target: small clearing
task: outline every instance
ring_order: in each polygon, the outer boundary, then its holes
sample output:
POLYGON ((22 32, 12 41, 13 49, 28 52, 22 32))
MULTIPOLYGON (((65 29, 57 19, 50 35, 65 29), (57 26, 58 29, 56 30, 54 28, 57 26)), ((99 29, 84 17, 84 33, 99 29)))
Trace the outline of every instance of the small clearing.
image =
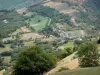
POLYGON ((4 59, 3 63, 8 64, 9 64, 11 60, 11 56, 5 56, 4 59))
POLYGON ((37 31, 42 30, 44 27, 45 29, 45 27, 48 23, 49 22, 49 18, 38 15, 36 15, 36 16, 30 19, 25 21, 27 23, 37 31))
POLYGON ((25 33, 27 34, 22 34, 21 40, 29 40, 30 39, 35 40, 37 38, 43 38, 43 35, 41 35, 37 33, 25 33))
POLYGON ((26 8, 17 9, 16 11, 17 13, 22 15, 23 13, 27 12, 27 8, 25 7, 26 8))
POLYGON ((12 49, 11 50, 10 45, 5 45, 5 48, 1 48, 0 46, 0 53, 7 51, 11 51, 12 49))
POLYGON ((34 46, 34 41, 26 41, 25 43, 24 41, 24 46, 34 46))
POLYGON ((30 33, 31 32, 30 29, 25 26, 20 28, 21 33, 30 33))

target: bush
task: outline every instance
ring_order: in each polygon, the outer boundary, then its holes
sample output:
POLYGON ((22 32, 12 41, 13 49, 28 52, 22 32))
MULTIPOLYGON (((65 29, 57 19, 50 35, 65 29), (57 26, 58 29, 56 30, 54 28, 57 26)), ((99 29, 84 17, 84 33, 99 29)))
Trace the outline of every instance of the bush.
POLYGON ((99 58, 98 54, 97 43, 93 42, 87 42, 83 44, 79 47, 78 54, 81 68, 82 67, 94 67, 99 66, 99 58))
POLYGON ((56 62, 56 57, 53 55, 49 53, 46 53, 39 48, 37 47, 32 47, 32 48, 25 50, 24 50, 20 53, 16 63, 14 66, 14 70, 13 74, 16 75, 42 75, 43 73, 48 71, 55 66, 56 62))
POLYGON ((69 70, 69 68, 62 67, 57 71, 59 72, 69 70))
POLYGON ((2 52, 1 55, 4 56, 11 56, 13 54, 9 51, 4 51, 6 52, 2 52))

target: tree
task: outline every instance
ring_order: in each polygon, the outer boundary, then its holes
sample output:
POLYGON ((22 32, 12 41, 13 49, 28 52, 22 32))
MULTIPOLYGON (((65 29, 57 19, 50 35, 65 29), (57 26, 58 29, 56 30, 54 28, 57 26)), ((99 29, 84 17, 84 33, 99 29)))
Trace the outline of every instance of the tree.
POLYGON ((30 26, 31 31, 35 32, 36 31, 34 27, 30 26))
POLYGON ((20 53, 16 63, 14 66, 14 70, 13 75, 41 75, 45 72, 46 72, 51 69, 51 68, 55 66, 56 62, 56 57, 53 55, 49 53, 46 53, 39 48, 34 46, 34 47, 31 48, 23 51, 20 53))
POLYGON ((79 47, 78 54, 81 68, 82 67, 95 67, 99 65, 99 58, 98 53, 97 44, 93 42, 87 42, 83 44, 79 47))
POLYGON ((3 66, 3 59, 0 54, 0 69, 1 71, 4 67, 3 66))
POLYGON ((5 47, 2 41, 0 39, 0 47, 4 47, 3 48, 5 47))

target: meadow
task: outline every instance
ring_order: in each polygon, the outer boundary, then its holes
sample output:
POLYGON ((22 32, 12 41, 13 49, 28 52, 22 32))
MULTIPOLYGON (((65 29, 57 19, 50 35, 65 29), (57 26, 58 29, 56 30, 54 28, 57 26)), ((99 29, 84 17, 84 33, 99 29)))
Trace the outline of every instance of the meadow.
POLYGON ((36 15, 36 16, 28 20, 25 21, 28 23, 29 23, 29 25, 35 29, 37 31, 39 31, 43 29, 43 27, 44 29, 47 24, 49 20, 49 18, 38 15, 36 15))

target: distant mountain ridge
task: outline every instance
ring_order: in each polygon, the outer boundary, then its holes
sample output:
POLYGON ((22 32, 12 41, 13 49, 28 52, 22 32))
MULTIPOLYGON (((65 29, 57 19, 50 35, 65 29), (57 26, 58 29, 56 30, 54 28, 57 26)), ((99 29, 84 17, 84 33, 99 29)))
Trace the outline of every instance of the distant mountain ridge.
POLYGON ((39 3, 45 0, 0 0, 0 10, 5 9, 11 9, 18 8, 25 7, 39 3))

